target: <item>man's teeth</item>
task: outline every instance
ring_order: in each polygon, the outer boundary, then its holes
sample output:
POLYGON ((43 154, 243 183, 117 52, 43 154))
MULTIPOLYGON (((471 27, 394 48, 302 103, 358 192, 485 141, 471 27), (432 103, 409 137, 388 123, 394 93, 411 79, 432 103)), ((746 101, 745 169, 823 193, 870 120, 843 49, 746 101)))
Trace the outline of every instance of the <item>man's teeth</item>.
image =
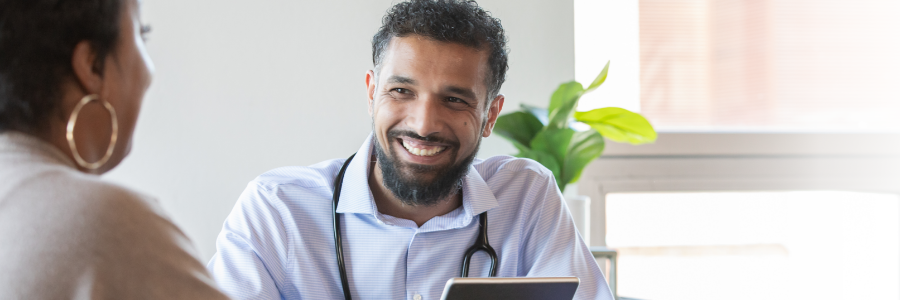
POLYGON ((447 147, 437 147, 430 149, 426 149, 416 148, 407 143, 404 139, 402 142, 403 147, 405 148, 411 153, 418 156, 433 156, 438 153, 444 150, 447 147))

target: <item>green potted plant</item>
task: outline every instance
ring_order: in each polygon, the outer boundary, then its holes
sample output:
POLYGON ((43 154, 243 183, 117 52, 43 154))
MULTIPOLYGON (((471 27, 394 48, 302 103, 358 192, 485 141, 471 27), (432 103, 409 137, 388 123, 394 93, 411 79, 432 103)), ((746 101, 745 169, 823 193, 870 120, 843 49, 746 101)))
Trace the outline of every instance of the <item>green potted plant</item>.
MULTIPOLYGON (((498 117, 494 131, 509 140, 520 152, 514 156, 533 159, 552 171, 560 191, 565 191, 567 185, 578 181, 584 168, 603 153, 605 143, 604 138, 614 141, 635 144, 649 143, 656 140, 657 134, 651 124, 641 115, 622 108, 612 107, 600 108, 585 112, 575 112, 578 102, 583 95, 594 90, 604 83, 607 77, 609 65, 609 61, 596 79, 586 88, 580 83, 572 81, 561 84, 551 97, 549 107, 545 109, 523 105, 521 110, 498 117)), ((567 196, 565 199, 575 223, 585 242, 590 246, 590 198, 585 196, 567 196)))
POLYGON ((544 109, 523 105, 521 110, 500 116, 497 121, 494 130, 513 144, 519 152, 514 156, 533 159, 552 171, 560 190, 564 191, 568 184, 577 182, 584 168, 602 154, 605 145, 604 138, 614 141, 635 144, 651 143, 656 140, 657 134, 651 124, 641 115, 619 107, 607 107, 584 112, 575 111, 581 96, 596 89, 604 83, 607 77, 609 66, 609 61, 596 79, 585 89, 581 83, 574 81, 564 83, 552 94, 548 108, 544 109), (587 130, 578 130, 574 128, 584 128, 587 130))

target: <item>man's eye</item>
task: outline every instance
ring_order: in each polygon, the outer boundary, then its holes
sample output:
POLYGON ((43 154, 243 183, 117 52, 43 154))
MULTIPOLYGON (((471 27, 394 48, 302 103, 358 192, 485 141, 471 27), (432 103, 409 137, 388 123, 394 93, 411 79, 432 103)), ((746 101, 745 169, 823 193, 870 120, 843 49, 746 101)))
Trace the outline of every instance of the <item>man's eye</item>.
POLYGON ((456 103, 469 104, 466 101, 459 98, 453 97, 451 97, 447 99, 447 101, 452 103, 456 103))
POLYGON ((392 88, 394 89, 390 89, 388 95, 389 95, 394 98, 400 100, 410 100, 414 98, 415 97, 414 93, 410 90, 403 88, 392 88))

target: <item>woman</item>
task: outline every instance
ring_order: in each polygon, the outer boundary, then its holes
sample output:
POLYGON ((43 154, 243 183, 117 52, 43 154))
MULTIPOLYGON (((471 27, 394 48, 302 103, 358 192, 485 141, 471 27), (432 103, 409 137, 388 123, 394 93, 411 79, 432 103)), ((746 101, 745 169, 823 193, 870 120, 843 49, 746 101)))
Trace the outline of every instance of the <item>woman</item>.
POLYGON ((0 299, 224 299, 202 264, 195 257, 191 242, 164 214, 156 201, 125 188, 101 180, 98 176, 117 166, 128 153, 142 100, 151 80, 152 65, 144 48, 143 37, 147 28, 140 25, 138 0, 0 0, 0 299))

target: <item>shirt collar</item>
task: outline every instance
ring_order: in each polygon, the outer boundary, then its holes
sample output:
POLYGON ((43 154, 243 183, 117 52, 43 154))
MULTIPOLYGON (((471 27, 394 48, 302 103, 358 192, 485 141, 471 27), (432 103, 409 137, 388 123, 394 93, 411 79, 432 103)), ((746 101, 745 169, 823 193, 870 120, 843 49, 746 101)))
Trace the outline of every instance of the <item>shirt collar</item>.
POLYGON ((353 157, 345 172, 340 198, 336 212, 341 213, 375 214, 377 210, 375 205, 374 198, 368 184, 368 177, 374 146, 373 136, 371 133, 353 157))
MULTIPOLYGON (((337 210, 338 213, 348 213, 371 214, 379 217, 372 193, 369 187, 368 177, 375 146, 374 135, 370 133, 346 169, 337 210)), ((463 208, 468 216, 472 217, 499 205, 496 199, 487 184, 472 164, 463 180, 463 208)))
POLYGON ((493 193, 490 189, 487 184, 473 165, 470 165, 468 173, 463 179, 463 207, 468 215, 473 217, 492 208, 499 206, 498 202, 493 193))

